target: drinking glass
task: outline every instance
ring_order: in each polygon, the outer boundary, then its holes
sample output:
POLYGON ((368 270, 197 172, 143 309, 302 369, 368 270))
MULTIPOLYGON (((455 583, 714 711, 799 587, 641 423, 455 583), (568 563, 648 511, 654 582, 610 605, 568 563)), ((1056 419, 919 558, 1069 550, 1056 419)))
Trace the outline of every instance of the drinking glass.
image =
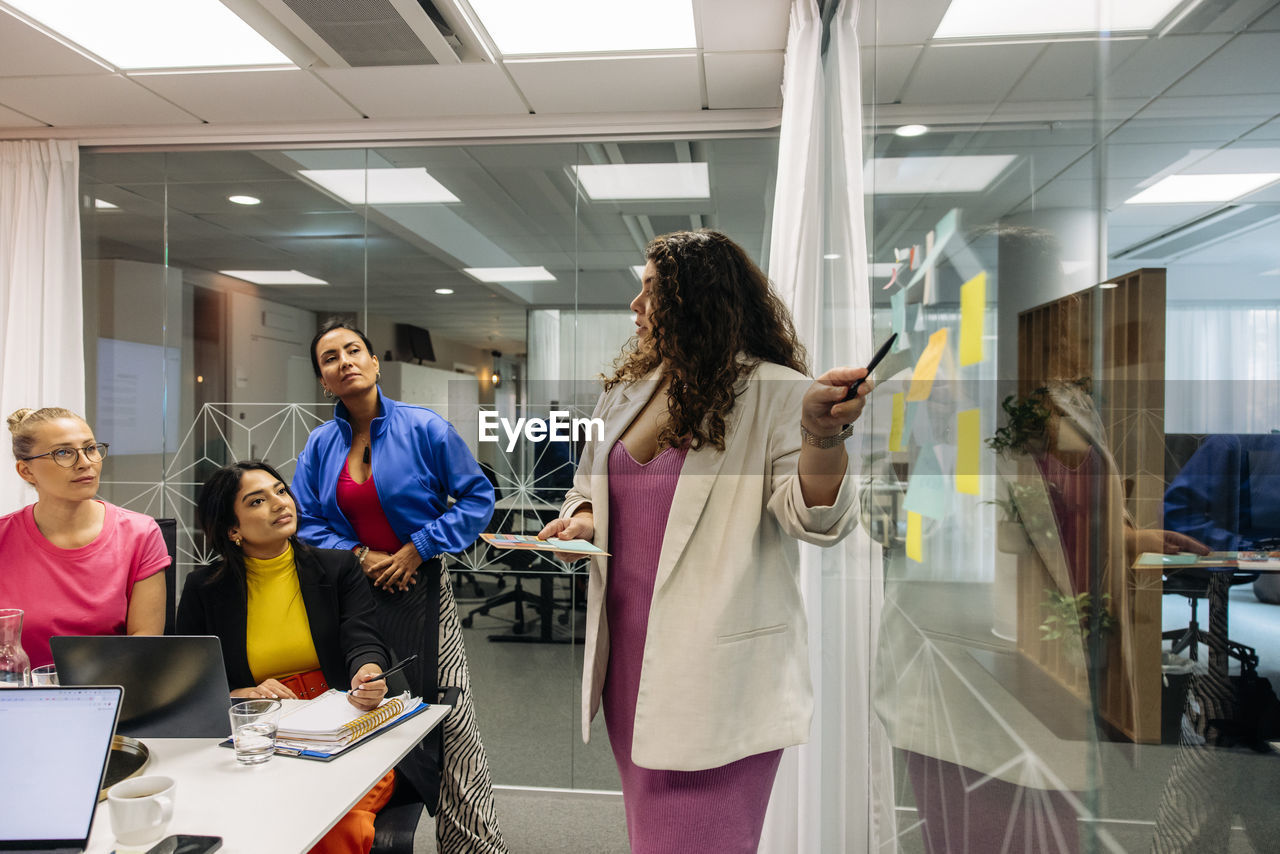
POLYGON ((58 686, 59 684, 55 664, 48 664, 31 669, 31 684, 38 687, 45 686, 58 686))
POLYGON ((270 759, 274 752, 275 740, 281 708, 279 700, 254 699, 236 703, 229 711, 236 757, 241 764, 256 765, 264 763, 270 759))

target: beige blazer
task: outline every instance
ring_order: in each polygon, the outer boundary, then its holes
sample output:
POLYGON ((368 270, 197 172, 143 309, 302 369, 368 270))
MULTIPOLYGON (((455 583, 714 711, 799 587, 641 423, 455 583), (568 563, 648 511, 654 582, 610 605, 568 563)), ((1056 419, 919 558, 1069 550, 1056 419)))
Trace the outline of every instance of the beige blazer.
MULTIPOLYGON (((726 427, 725 451, 705 448, 687 454, 674 496, 659 560, 643 656, 631 758, 644 768, 688 771, 717 767, 744 757, 807 741, 812 710, 805 615, 798 580, 798 539, 825 546, 835 544, 854 528, 855 487, 847 473, 833 506, 805 507, 798 476, 801 399, 811 380, 783 366, 762 363, 743 384, 726 427)), ((609 550, 608 452, 659 387, 657 371, 644 379, 603 393, 594 414, 606 424, 603 439, 586 447, 560 515, 568 518, 582 503, 592 503, 596 546, 609 550)), ((583 685, 583 739, 589 741, 589 725, 598 710, 609 658, 609 631, 604 604, 610 569, 608 558, 592 558, 589 577, 583 685)))

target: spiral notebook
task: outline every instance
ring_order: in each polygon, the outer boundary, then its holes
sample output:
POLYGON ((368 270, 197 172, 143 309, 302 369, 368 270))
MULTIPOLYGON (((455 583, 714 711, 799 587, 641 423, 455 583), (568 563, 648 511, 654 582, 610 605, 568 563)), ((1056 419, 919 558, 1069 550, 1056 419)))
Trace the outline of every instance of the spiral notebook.
MULTIPOLYGON (((275 754, 328 761, 366 740, 390 729, 426 710, 430 705, 406 693, 386 700, 375 710, 364 713, 349 703, 346 693, 330 689, 326 693, 288 711, 281 717, 277 732, 275 754)), ((234 746, 229 738, 222 746, 234 746)))

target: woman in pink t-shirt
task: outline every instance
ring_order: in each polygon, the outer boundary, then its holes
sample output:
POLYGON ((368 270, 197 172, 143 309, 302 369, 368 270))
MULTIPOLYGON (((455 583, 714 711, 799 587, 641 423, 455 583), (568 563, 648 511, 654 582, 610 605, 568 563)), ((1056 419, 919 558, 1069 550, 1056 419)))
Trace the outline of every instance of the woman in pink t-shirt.
POLYGON ((107 446, 97 442, 89 425, 76 414, 61 408, 20 409, 7 418, 18 475, 37 489, 37 502, 0 518, 0 607, 20 607, 25 613, 21 642, 34 667, 52 662, 48 640, 53 635, 160 634, 164 631, 166 590, 163 569, 171 562, 155 519, 95 499, 107 446))

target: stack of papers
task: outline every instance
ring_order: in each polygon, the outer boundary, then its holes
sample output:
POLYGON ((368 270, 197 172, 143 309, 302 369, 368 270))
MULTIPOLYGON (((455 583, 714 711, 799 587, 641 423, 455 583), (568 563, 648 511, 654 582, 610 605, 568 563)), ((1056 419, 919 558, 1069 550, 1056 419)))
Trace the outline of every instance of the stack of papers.
POLYGON ((423 705, 419 699, 410 696, 407 692, 398 697, 385 699, 377 709, 366 713, 351 704, 346 693, 332 690, 287 713, 280 719, 276 742, 278 752, 297 752, 335 754, 375 732, 393 725, 400 719, 416 713, 423 705))

